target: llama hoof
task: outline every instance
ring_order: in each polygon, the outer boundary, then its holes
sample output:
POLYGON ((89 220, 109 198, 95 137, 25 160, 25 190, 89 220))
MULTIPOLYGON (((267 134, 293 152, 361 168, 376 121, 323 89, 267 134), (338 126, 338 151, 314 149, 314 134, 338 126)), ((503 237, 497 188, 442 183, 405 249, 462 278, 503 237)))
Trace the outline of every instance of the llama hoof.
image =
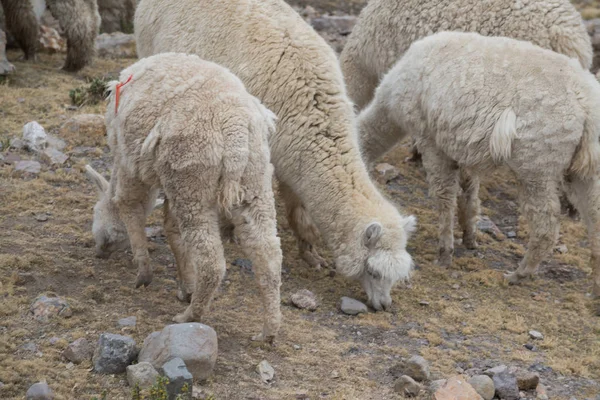
POLYGON ((531 280, 532 276, 530 275, 523 275, 521 274, 517 271, 514 272, 505 274, 504 276, 508 283, 512 285, 518 284, 522 282, 529 277, 531 280))
POLYGON ((15 71, 15 67, 9 62, 6 60, 0 60, 0 75, 6 75, 11 74, 15 71))
POLYGON ((313 250, 307 250, 302 253, 301 257, 309 266, 313 267, 317 270, 328 267, 326 260, 319 255, 316 250, 312 249, 313 250))
POLYGON ((463 241, 463 243, 466 249, 470 250, 474 250, 478 248, 478 244, 475 238, 464 238, 463 241))
POLYGON ((190 312, 189 314, 186 309, 186 311, 185 312, 178 314, 174 317, 173 318, 173 322, 179 323, 194 322, 194 319, 190 312))
POLYGON ((135 285, 136 289, 142 286, 146 287, 149 286, 153 279, 153 275, 152 272, 139 272, 136 279, 136 283, 135 285))
POLYGON ((177 297, 179 301, 186 303, 191 303, 191 300, 192 294, 185 291, 181 289, 178 289, 177 293, 177 297))
POLYGON ((262 342, 266 343, 270 345, 273 345, 275 337, 274 335, 268 335, 266 336, 262 333, 260 333, 252 337, 252 341, 262 342))
POLYGON ((445 269, 450 267, 452 263, 452 252, 442 252, 441 250, 437 263, 440 267, 445 269))

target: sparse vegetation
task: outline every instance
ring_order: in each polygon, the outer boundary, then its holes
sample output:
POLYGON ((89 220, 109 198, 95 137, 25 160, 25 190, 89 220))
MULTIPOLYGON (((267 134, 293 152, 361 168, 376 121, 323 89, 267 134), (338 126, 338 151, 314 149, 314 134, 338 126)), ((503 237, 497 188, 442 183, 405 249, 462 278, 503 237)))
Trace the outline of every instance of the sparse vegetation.
POLYGON ((105 93, 107 88, 107 83, 111 80, 107 78, 92 78, 87 85, 74 88, 69 91, 69 96, 73 105, 80 107, 84 105, 95 105, 102 101, 105 97, 105 93))

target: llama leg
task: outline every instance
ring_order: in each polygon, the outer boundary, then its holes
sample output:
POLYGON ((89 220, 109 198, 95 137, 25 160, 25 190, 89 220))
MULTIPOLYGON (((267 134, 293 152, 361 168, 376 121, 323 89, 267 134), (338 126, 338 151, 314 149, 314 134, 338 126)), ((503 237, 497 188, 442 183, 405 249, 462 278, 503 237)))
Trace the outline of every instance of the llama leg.
POLYGON ((235 233, 238 238, 246 256, 252 260, 255 274, 260 288, 264 311, 264 323, 262 333, 255 336, 253 340, 262 340, 272 343, 279 330, 282 318, 280 307, 281 268, 282 256, 280 245, 280 240, 277 236, 275 206, 270 186, 263 197, 255 197, 250 204, 244 206, 235 211, 232 220, 235 226, 235 233))
POLYGON ((7 41, 5 32, 0 28, 0 76, 8 74, 14 72, 15 68, 6 58, 6 41, 7 41))
POLYGON ((312 221, 308 213, 302 204, 302 202, 289 186, 280 181, 279 188, 280 192, 284 200, 288 221, 298 241, 299 251, 300 257, 311 266, 315 267, 318 271, 322 267, 327 267, 327 262, 318 253, 315 248, 315 244, 319 241, 320 235, 318 230, 312 221))
POLYGON ((460 174, 460 185, 463 191, 458 200, 458 220, 463 232, 463 244, 468 249, 476 249, 478 245, 476 239, 477 229, 476 224, 476 220, 479 213, 479 199, 478 195, 479 191, 479 178, 461 169, 460 174))
POLYGON ((556 185, 551 181, 543 178, 539 180, 532 180, 526 183, 522 181, 519 185, 519 194, 522 204, 522 211, 528 222, 530 233, 527 251, 524 258, 516 271, 507 275, 509 283, 517 283, 525 278, 532 277, 542 260, 547 257, 556 241, 559 231, 559 222, 558 218, 560 211, 560 205, 556 185))
POLYGON ((187 260, 195 271, 195 289, 191 299, 191 303, 184 312, 174 317, 173 321, 180 323, 195 321, 200 321, 203 315, 207 313, 215 293, 226 271, 226 266, 223 247, 220 236, 219 217, 216 208, 203 206, 200 199, 181 198, 173 197, 171 192, 166 195, 171 201, 171 209, 179 223, 184 243, 187 260))
POLYGON ((192 294, 194 292, 195 276, 192 265, 187 260, 185 249, 185 244, 180 232, 178 223, 170 209, 168 199, 165 199, 164 206, 164 228, 168 243, 174 254, 176 265, 178 287, 177 298, 181 301, 190 303, 192 294))
POLYGON ((136 288, 149 285, 153 278, 153 274, 145 232, 146 212, 148 204, 148 196, 151 188, 136 179, 128 177, 124 173, 119 173, 118 178, 118 185, 116 191, 116 202, 120 216, 126 228, 130 241, 133 257, 133 263, 136 265, 138 272, 136 280, 136 288))
POLYGON ((432 146, 427 146, 424 148, 420 148, 423 159, 423 164, 427 172, 427 177, 429 185, 430 195, 436 199, 439 215, 439 265, 443 267, 449 267, 452 262, 452 258, 454 250, 454 241, 453 230, 455 209, 459 183, 458 180, 458 168, 456 163, 443 154, 439 152, 432 146))
POLYGON ((596 177, 588 180, 584 180, 573 178, 567 184, 569 199, 581 215, 581 220, 586 222, 591 252, 590 264, 592 271, 592 277, 593 285, 592 292, 595 298, 600 298, 600 183, 596 177))
POLYGON ((2 6, 4 11, 7 31, 11 33, 23 51, 25 60, 35 59, 35 52, 38 46, 38 40, 40 28, 32 6, 30 1, 16 0, 0 0, 2 6))
POLYGON ((410 162, 417 163, 417 164, 422 162, 422 157, 417 147, 414 139, 412 139, 411 144, 411 157, 409 157, 406 161, 410 162))

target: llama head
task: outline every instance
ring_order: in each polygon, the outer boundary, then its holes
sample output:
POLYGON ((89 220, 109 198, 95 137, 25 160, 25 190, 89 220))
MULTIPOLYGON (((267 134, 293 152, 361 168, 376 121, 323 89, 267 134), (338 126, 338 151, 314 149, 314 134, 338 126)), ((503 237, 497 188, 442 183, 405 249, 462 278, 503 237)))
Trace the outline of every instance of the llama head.
POLYGON ((371 221, 365 226, 359 227, 354 233, 354 237, 358 236, 357 244, 351 248, 345 247, 336 258, 336 264, 337 270, 344 275, 358 280, 368 296, 368 303, 376 310, 385 310, 390 308, 392 301, 390 293, 395 283, 409 278, 413 263, 412 258, 406 250, 406 244, 409 237, 416 227, 416 218, 412 216, 404 217, 396 214, 395 218, 385 222, 371 221))
POLYGON ((121 220, 119 214, 118 209, 112 198, 109 188, 109 182, 101 175, 90 166, 86 164, 86 174, 98 191, 99 199, 94 208, 92 231, 95 240, 96 256, 102 258, 108 258, 113 252, 126 249, 129 245, 129 238, 125 226, 121 220))

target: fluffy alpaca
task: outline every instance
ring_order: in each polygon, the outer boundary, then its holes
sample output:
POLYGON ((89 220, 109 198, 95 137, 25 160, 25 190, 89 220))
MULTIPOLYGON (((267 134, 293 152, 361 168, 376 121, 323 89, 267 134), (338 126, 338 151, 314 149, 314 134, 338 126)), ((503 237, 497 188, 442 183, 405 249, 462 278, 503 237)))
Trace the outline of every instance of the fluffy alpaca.
POLYGON ((12 34, 23 51, 26 59, 33 59, 38 46, 39 28, 39 19, 46 5, 51 13, 58 21, 67 38, 67 57, 63 69, 67 71, 74 72, 79 70, 91 62, 95 53, 95 39, 99 29, 100 21, 96 0, 46 0, 46 2, 39 0, 28 1, 24 0, 0 0, 5 14, 7 30, 12 34))
POLYGON ((227 67, 241 79, 250 93, 257 97, 278 116, 277 130, 270 140, 271 154, 290 223, 298 239, 301 255, 309 264, 319 267, 325 262, 313 248, 320 232, 334 256, 337 270, 342 274, 360 280, 373 307, 378 310, 389 307, 391 303, 390 291, 394 283, 409 276, 412 260, 406 249, 408 234, 414 229, 415 217, 403 217, 377 190, 370 180, 358 150, 353 109, 345 91, 342 75, 334 52, 316 32, 283 0, 179 0, 141 0, 138 5, 134 22, 138 56, 142 57, 161 52, 174 51, 196 54, 227 67))
POLYGON ((131 81, 121 88, 120 101, 116 111, 114 84, 106 115, 108 140, 115 159, 111 179, 108 183, 88 165, 88 173, 99 189, 101 198, 95 207, 93 229, 98 251, 102 256, 126 245, 129 239, 138 271, 137 286, 150 284, 152 273, 144 229, 146 217, 154 204, 157 188, 162 187, 168 200, 165 204, 165 229, 177 262, 179 283, 184 296, 193 293, 190 304, 185 312, 173 318, 177 323, 198 320, 208 311, 210 302, 226 270, 220 231, 221 218, 230 221, 246 255, 252 259, 262 294, 265 317, 263 333, 257 338, 273 341, 281 323, 280 298, 281 248, 277 232, 272 180, 273 168, 269 161, 268 135, 274 130, 275 116, 246 91, 241 81, 224 68, 193 55, 166 53, 142 59, 122 72, 120 78, 123 83, 131 76, 131 81))
POLYGON ((132 32, 133 28, 133 21, 135 10, 136 0, 97 0, 99 13, 101 18, 100 32, 109 33, 117 31, 126 32, 132 32))
POLYGON ((500 37, 486 37, 473 33, 444 32, 433 35, 414 43, 395 66, 384 76, 373 100, 359 116, 359 126, 366 134, 375 135, 385 140, 385 147, 390 148, 408 133, 412 134, 422 155, 431 193, 437 200, 440 215, 439 236, 439 263, 444 266, 450 265, 453 252, 453 219, 459 185, 464 189, 457 206, 464 244, 469 248, 476 247, 476 219, 478 212, 479 175, 486 173, 498 166, 507 166, 517 178, 522 209, 531 230, 527 252, 519 267, 509 278, 513 283, 534 274, 539 264, 552 249, 559 231, 559 189, 564 189, 587 225, 592 258, 594 294, 600 295, 600 117, 600 84, 590 72, 582 68, 578 61, 523 41, 500 37))
MULTIPOLYGON (((350 96, 360 111, 371 99, 380 79, 397 61, 415 40, 440 31, 469 31, 488 36, 503 36, 530 42, 577 59, 586 70, 591 67, 593 53, 590 39, 579 13, 567 0, 371 0, 362 11, 340 57, 340 62, 350 96)), ((367 147, 363 153, 368 165, 388 150, 381 147, 379 137, 362 137, 367 147)))

